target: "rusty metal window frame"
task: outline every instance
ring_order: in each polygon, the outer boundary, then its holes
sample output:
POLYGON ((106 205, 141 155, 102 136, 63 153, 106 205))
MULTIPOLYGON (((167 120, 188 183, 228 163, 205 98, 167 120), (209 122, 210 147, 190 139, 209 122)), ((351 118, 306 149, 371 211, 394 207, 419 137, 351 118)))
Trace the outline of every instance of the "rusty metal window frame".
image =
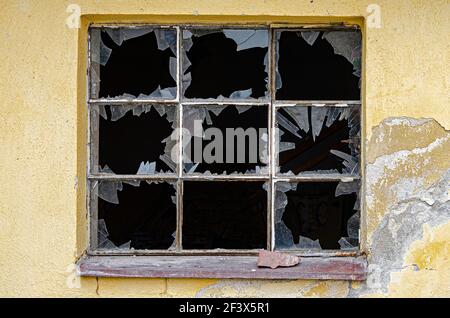
MULTIPOLYGON (((90 25, 88 33, 88 136, 87 196, 89 243, 87 255, 136 255, 169 256, 212 255, 233 256, 256 255, 259 250, 214 249, 210 250, 182 250, 183 192, 183 182, 192 180, 199 181, 264 181, 268 184, 267 193, 267 250, 275 250, 274 214, 275 184, 281 182, 349 181, 362 179, 360 173, 351 175, 343 174, 315 174, 286 176, 274 173, 276 165, 275 145, 276 109, 294 106, 298 104, 304 106, 327 107, 338 107, 361 106, 361 100, 298 100, 280 101, 275 99, 276 45, 275 32, 299 30, 317 31, 344 30, 360 29, 358 26, 328 25, 314 27, 302 25, 293 25, 289 26, 260 24, 252 25, 225 25, 184 24, 176 25, 132 24, 112 24, 90 25), (93 110, 100 105, 120 106, 127 105, 164 105, 168 107, 176 107, 176 128, 183 127, 183 106, 226 105, 235 105, 268 106, 268 132, 269 136, 268 145, 268 174, 236 175, 215 175, 187 174, 183 172, 182 160, 182 146, 178 150, 179 158, 175 173, 158 173, 151 175, 121 175, 93 172, 92 168, 98 154, 98 119, 93 114, 93 110), (183 53, 182 30, 192 28, 221 29, 227 28, 246 29, 267 29, 269 34, 268 51, 268 95, 263 99, 240 100, 224 99, 217 100, 191 99, 183 97, 182 64, 183 53), (139 27, 166 28, 176 29, 177 35, 177 60, 176 97, 172 99, 119 99, 99 98, 90 95, 92 91, 91 82, 92 58, 91 28, 118 28, 120 27, 134 28, 139 27), (176 250, 96 250, 97 227, 91 222, 97 218, 97 197, 91 193, 94 185, 103 180, 116 181, 145 180, 173 182, 176 186, 176 209, 177 213, 176 246, 176 250)), ((304 256, 356 256, 361 254, 361 239, 357 251, 333 250, 292 250, 284 251, 304 256)), ((182 133, 180 128, 178 139, 182 141, 182 133)), ((358 163, 361 169, 361 158, 358 163)), ((361 201, 361 213, 363 206, 361 201)))

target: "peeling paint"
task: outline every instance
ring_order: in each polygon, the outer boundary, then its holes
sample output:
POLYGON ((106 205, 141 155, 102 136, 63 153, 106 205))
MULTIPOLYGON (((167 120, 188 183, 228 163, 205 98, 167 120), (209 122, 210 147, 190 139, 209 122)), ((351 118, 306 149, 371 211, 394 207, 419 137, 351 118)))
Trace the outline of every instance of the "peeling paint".
POLYGON ((382 295, 388 293, 392 273, 401 271, 405 268, 421 270, 416 263, 405 264, 404 259, 412 244, 423 237, 422 226, 435 226, 450 221, 450 199, 449 195, 450 175, 450 133, 433 120, 402 118, 389 118, 373 129, 372 137, 367 146, 369 154, 374 148, 378 156, 372 155, 373 161, 366 166, 366 197, 367 236, 369 259, 369 275, 367 281, 357 290, 351 290, 350 296, 375 294, 382 295))
POLYGON ((405 259, 405 264, 415 264, 419 270, 450 270, 450 243, 445 235, 450 233, 450 221, 444 224, 433 228, 426 224, 423 225, 423 238, 413 243, 405 259))
MULTIPOLYGON (((387 292, 388 286, 391 279, 390 273, 400 271, 404 268, 404 259, 407 252, 413 242, 420 239, 423 235, 422 224, 433 226, 450 221, 450 199, 448 195, 448 190, 450 179, 450 170, 448 170, 439 182, 427 189, 423 189, 422 193, 415 192, 405 196, 389 207, 389 213, 385 215, 379 226, 371 239, 369 264, 376 269, 374 275, 378 275, 376 286, 368 286, 369 289, 374 289, 378 291, 387 292)), ((409 181, 404 182, 400 181, 398 185, 411 186, 409 181)), ((414 189, 420 189, 420 185, 414 185, 414 189)), ((368 280, 371 280, 370 274, 368 280)))
POLYGON ((404 200, 415 198, 420 198, 426 202, 431 203, 430 194, 423 191, 435 184, 450 167, 450 159, 448 155, 450 148, 450 133, 446 131, 435 121, 431 121, 434 127, 427 130, 434 131, 434 139, 423 132, 423 125, 416 125, 414 129, 408 128, 408 134, 404 135, 403 127, 406 119, 402 118, 396 121, 392 118, 386 120, 375 129, 371 139, 367 146, 368 152, 378 144, 382 144, 388 154, 382 153, 366 166, 366 198, 368 222, 367 234, 370 245, 372 235, 385 214, 392 209, 391 205, 404 200), (403 149, 398 150, 398 139, 404 140, 403 149), (419 144, 425 144, 426 142, 430 143, 420 148, 413 147, 419 144), (391 152, 391 142, 397 151, 391 152), (393 127, 396 123, 403 128, 397 129, 393 127), (412 145, 411 149, 405 148, 412 145), (383 126, 388 128, 381 130, 383 126))
POLYGON ((257 298, 270 297, 274 298, 295 297, 346 297, 348 293, 348 282, 344 281, 325 281, 303 280, 282 281, 252 280, 222 280, 216 284, 201 289, 196 295, 196 297, 253 297, 257 298))
POLYGON ((403 270, 399 272, 395 272, 391 274, 391 282, 389 286, 389 296, 394 297, 444 297, 450 295, 450 244, 448 236, 450 232, 450 222, 433 227, 426 224, 423 227, 423 238, 412 243, 405 257, 403 270))
POLYGON ((199 291, 205 288, 214 284, 219 280, 216 279, 168 279, 167 294, 170 297, 196 297, 199 291))
POLYGON ((372 137, 370 146, 370 150, 367 155, 367 163, 373 163, 375 159, 383 155, 388 155, 398 151, 408 149, 423 148, 429 145, 435 140, 439 138, 445 137, 446 133, 442 126, 433 119, 418 119, 403 117, 397 117, 393 118, 388 118, 384 120, 377 126, 372 129, 372 137), (419 134, 421 138, 408 138, 412 135, 416 136, 419 134))

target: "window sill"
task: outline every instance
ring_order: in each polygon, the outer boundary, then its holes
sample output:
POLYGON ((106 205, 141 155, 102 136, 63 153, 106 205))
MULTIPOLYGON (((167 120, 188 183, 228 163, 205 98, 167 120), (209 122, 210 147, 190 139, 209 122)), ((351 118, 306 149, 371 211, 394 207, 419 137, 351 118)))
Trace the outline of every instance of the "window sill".
POLYGON ((367 262, 365 256, 353 257, 302 257, 299 265, 292 267, 282 267, 274 269, 257 267, 257 256, 137 256, 133 257, 127 256, 85 256, 78 261, 77 268, 80 276, 111 277, 135 277, 158 278, 233 278, 256 279, 315 279, 348 280, 360 281, 366 279, 367 271, 367 262))

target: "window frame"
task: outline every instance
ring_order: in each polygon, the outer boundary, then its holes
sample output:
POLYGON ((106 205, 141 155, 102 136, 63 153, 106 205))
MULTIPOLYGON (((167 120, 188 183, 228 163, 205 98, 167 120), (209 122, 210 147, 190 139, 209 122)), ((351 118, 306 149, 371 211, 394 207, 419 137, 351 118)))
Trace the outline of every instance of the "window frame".
MULTIPOLYGON (((277 109, 296 105, 320 107, 346 106, 359 105, 362 117, 362 88, 359 100, 341 100, 337 101, 325 100, 312 101, 308 100, 276 101, 275 77, 276 41, 275 32, 290 31, 303 31, 362 30, 356 25, 326 25, 313 28, 307 25, 239 24, 182 24, 172 25, 141 23, 116 23, 112 24, 91 24, 88 29, 88 131, 88 155, 87 184, 88 222, 89 240, 87 254, 100 256, 105 255, 186 256, 256 256, 259 250, 208 249, 202 250, 181 250, 182 214, 182 205, 183 181, 187 180, 204 181, 259 181, 263 180, 269 183, 267 199, 268 206, 267 217, 267 250, 273 251, 275 247, 274 226, 274 208, 275 182, 341 181, 362 180, 363 170, 363 138, 360 142, 361 152, 359 163, 360 176, 313 174, 303 175, 281 176, 274 173, 277 164, 274 146, 276 141, 274 133, 276 125, 275 115, 277 109), (98 150, 95 139, 91 144, 93 126, 92 108, 98 105, 140 105, 143 104, 172 105, 177 108, 176 128, 182 127, 183 105, 237 105, 268 106, 268 130, 269 138, 268 143, 269 171, 268 175, 183 175, 183 169, 181 159, 177 165, 177 171, 172 175, 167 174, 141 175, 114 175, 102 173, 90 173, 93 166, 93 154, 98 150), (92 53, 90 29, 103 27, 138 27, 169 28, 176 29, 177 35, 177 96, 173 99, 168 100, 160 99, 119 99, 91 98, 91 61, 92 53), (250 29, 254 28, 267 29, 269 34, 268 53, 268 94, 264 99, 236 100, 227 99, 223 100, 187 99, 182 96, 182 53, 183 42, 181 34, 182 30, 191 28, 220 29, 250 29), (93 248, 92 241, 97 232, 90 219, 96 214, 96 196, 91 194, 91 188, 95 182, 102 180, 117 181, 131 180, 176 181, 177 205, 177 229, 176 233, 177 250, 98 250, 93 248)), ((276 250, 303 256, 350 256, 354 257, 362 254, 361 235, 358 250, 347 251, 343 250, 276 250)), ((364 203, 361 199, 361 220, 363 220, 364 203)), ((181 130, 178 138, 182 138, 181 130)), ((180 148, 178 155, 182 156, 180 148)))

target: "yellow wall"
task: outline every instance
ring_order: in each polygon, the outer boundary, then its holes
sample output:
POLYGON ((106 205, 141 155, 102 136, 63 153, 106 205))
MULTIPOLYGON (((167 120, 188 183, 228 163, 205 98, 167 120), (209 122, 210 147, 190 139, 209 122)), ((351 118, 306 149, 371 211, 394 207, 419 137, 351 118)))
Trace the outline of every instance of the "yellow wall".
POLYGON ((237 296, 350 297, 389 296, 450 296, 449 242, 450 238, 450 132, 449 100, 450 38, 450 1, 441 0, 246 0, 155 0, 151 1, 89 0, 1 0, 0 5, 0 88, 0 185, 0 296, 237 296), (312 23, 345 22, 362 23, 364 41, 363 90, 365 152, 365 207, 363 224, 364 248, 369 258, 370 274, 366 283, 340 281, 293 281, 83 278, 78 285, 71 266, 86 245, 85 172, 86 152, 85 57, 86 29, 89 22, 135 22, 197 22, 218 23, 229 22, 312 23), (369 28, 365 22, 367 6, 373 2, 381 7, 381 28, 369 28), (65 8, 72 3, 79 5, 82 15, 80 29, 69 28, 65 23, 70 14, 65 8))

